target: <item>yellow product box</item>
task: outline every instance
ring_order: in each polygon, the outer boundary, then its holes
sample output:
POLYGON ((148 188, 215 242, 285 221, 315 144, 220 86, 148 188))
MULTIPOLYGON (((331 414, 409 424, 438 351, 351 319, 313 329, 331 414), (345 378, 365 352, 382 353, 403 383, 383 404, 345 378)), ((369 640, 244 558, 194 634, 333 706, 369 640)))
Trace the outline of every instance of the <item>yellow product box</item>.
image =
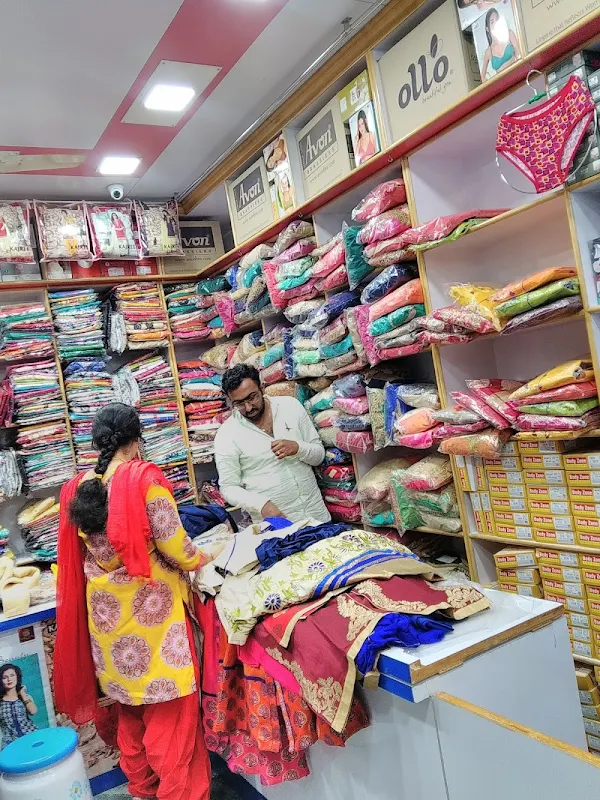
POLYGON ((568 469, 566 472, 566 479, 569 487, 600 487, 600 470, 576 469, 568 469))
POLYGON ((520 471, 509 471, 496 468, 486 470, 487 477, 490 487, 494 485, 507 485, 511 484, 522 485, 524 484, 524 473, 520 471))
POLYGON ((528 501, 528 509, 532 514, 557 515, 562 516, 567 515, 571 516, 571 505, 568 501, 529 499, 528 501))
POLYGON ((588 658, 593 658, 594 656, 595 649, 593 645, 589 643, 571 639, 571 643, 572 651, 575 655, 582 656, 588 658))
POLYGON ((600 451, 596 450, 591 450, 589 451, 577 451, 566 454, 564 458, 565 469, 572 470, 577 470, 581 469, 586 470, 596 470, 600 469, 600 451))
POLYGON ((567 618, 568 624, 574 627, 584 628, 591 629, 591 619, 590 615, 575 613, 577 612, 567 612, 567 618))
POLYGON ((587 598, 593 613, 595 613, 600 606, 600 586, 592 584, 585 585, 586 596, 587 598))
POLYGON ((574 583, 583 583, 582 570, 578 568, 559 566, 547 564, 539 564, 539 573, 543 579, 574 583))
POLYGON ((597 686, 597 682, 594 675, 593 668, 586 666, 577 666, 575 670, 578 690, 590 694, 597 686))
POLYGON ((532 528, 528 526, 521 526, 495 522, 496 533, 499 537, 503 537, 515 539, 519 539, 525 541, 534 541, 532 528))
MULTIPOLYGON (((583 576, 583 580, 584 584, 588 587, 600 587, 600 569, 594 568, 584 567, 582 570, 583 576)), ((600 594, 599 597, 600 600, 600 594)))
POLYGON ((586 733, 587 742, 589 750, 594 752, 596 755, 600 750, 600 736, 596 736, 586 733))
POLYGON ((542 485, 540 486, 528 484, 526 487, 526 496, 529 501, 536 500, 559 501, 567 501, 569 498, 567 486, 558 486, 542 485))
POLYGON ((582 704, 582 713, 585 719, 589 719, 596 720, 600 720, 600 705, 586 704, 582 704))
POLYGON ((577 533, 572 531, 560 531, 534 528, 534 541, 547 545, 570 545, 572 546, 577 544, 577 533))
POLYGON ((496 527, 500 524, 505 524, 517 526, 531 526, 531 518, 528 513, 520 512, 506 511, 494 510, 493 513, 494 520, 496 527))
POLYGON ((597 517, 593 518, 587 518, 579 516, 575 516, 574 519, 575 530, 584 533, 593 533, 600 534, 600 518, 597 517))
POLYGON ((475 475, 476 482, 476 486, 478 491, 484 491, 488 489, 488 482, 486 473, 483 462, 483 458, 479 457, 474 457, 475 475))
POLYGON ((486 523, 485 523, 481 506, 481 499, 478 492, 469 492, 468 494, 472 509, 476 530, 480 533, 486 533, 488 532, 486 523))
POLYGON ((536 551, 532 549, 525 549, 521 547, 506 547, 494 554, 494 561, 497 569, 504 569, 529 567, 533 567, 537 565, 537 560, 536 551))
POLYGON ((596 653, 600 652, 600 631, 597 630, 593 630, 593 642, 594 648, 596 653))
POLYGON ((541 440, 539 441, 518 441, 518 449, 521 455, 535 453, 564 453, 570 451, 577 445, 573 440, 553 441, 547 441, 541 440))
POLYGON ((586 487, 568 486, 569 498, 571 502, 578 502, 594 504, 600 504, 600 487, 586 487))
POLYGON ((544 596, 546 600, 564 605, 566 611, 579 613, 588 614, 589 608, 587 598, 580 598, 572 597, 556 594, 550 589, 544 588, 544 596))
POLYGON ((544 593, 549 592, 547 593, 582 599, 586 598, 585 590, 583 584, 574 582, 564 582, 560 580, 542 578, 544 593))
POLYGON ((541 599, 543 596, 541 588, 539 585, 531 585, 507 583, 499 583, 498 588, 504 592, 516 594, 523 596, 532 597, 541 599))
POLYGON ((566 486, 567 482, 565 471, 560 469, 524 469, 522 473, 525 483, 530 485, 555 486, 566 486))
POLYGON ((537 549, 535 551, 538 564, 543 564, 567 567, 580 567, 580 554, 567 551, 548 549, 537 549))
POLYGON ((600 534, 589 531, 584 531, 578 530, 576 533, 577 544, 583 547, 594 548, 600 550, 600 534))
POLYGON ((494 459, 485 459, 484 463, 486 470, 493 469, 499 469, 507 471, 521 471, 522 465, 520 456, 516 455, 502 455, 498 458, 494 459))
POLYGON ((518 456, 519 454, 518 443, 514 441, 509 441, 504 444, 501 450, 501 456, 518 456))
POLYGON ((509 568, 497 569, 498 580, 502 583, 535 584, 539 584, 541 582, 540 573, 537 567, 525 567, 521 568, 509 568))
POLYGON ((593 606, 600 606, 600 604, 595 601, 590 601, 588 598, 588 605, 590 608, 590 612, 589 616, 590 620, 590 627, 596 631, 600 631, 600 610, 597 608, 594 609, 593 606))
POLYGON ((525 499, 526 495, 525 486, 521 484, 490 484, 489 493, 491 497, 504 498, 516 498, 525 499))
POLYGON ((600 667, 596 666, 593 667, 594 672, 594 676, 597 683, 600 681, 600 667))
POLYGON ((475 473, 474 459, 471 457, 459 456, 455 456, 455 461, 459 478, 460 490, 468 492, 473 492, 477 490, 477 483, 475 473))
POLYGON ((493 511, 518 512, 528 512, 528 505, 525 498, 499 497, 493 496, 491 498, 491 506, 493 511))
POLYGON ((570 515, 557 515, 538 513, 532 513, 531 516, 532 524, 535 528, 539 528, 548 530, 565 531, 575 531, 575 525, 573 519, 570 515))
POLYGON ((521 458, 523 470, 532 470, 541 469, 560 470, 564 469, 562 454, 538 453, 531 454, 522 454, 521 458))
POLYGON ((570 635, 573 642, 581 642, 592 645, 593 632, 588 628, 576 627, 570 627, 570 635))
POLYGON ((600 518, 600 503, 591 503, 583 501, 579 501, 571 500, 570 504, 572 513, 574 517, 593 519, 600 518))
POLYGON ((586 733, 593 736, 600 737, 600 722, 595 720, 584 718, 584 726, 586 733))
POLYGON ((600 553, 583 553, 579 555, 579 561, 581 566, 586 569, 600 570, 600 553))
POLYGON ((495 534, 495 522, 493 516, 491 505, 491 497, 489 491, 479 492, 481 502, 484 524, 487 529, 487 533, 491 534, 495 534))

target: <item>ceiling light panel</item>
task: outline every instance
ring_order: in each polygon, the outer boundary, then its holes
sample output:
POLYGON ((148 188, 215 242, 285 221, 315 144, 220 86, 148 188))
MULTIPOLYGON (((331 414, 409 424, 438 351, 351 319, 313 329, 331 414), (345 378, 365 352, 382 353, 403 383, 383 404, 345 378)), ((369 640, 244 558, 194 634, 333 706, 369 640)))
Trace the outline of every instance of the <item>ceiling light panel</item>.
POLYGON ((187 107, 194 97, 196 93, 193 87, 164 84, 157 84, 152 88, 144 101, 144 107, 151 110, 169 112, 182 112, 187 107))
POLYGON ((133 174, 140 163, 141 159, 136 157, 112 156, 107 156, 102 159, 98 168, 98 172, 103 175, 112 176, 124 176, 133 174))

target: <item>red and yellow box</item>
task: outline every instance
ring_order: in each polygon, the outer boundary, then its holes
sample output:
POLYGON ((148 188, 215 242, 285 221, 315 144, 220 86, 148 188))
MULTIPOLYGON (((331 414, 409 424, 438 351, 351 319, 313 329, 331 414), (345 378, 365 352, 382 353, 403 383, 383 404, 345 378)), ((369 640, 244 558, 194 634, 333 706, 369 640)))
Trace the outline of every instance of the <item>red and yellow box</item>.
POLYGON ((586 533, 593 533, 600 534, 600 518, 597 517, 593 518, 589 518, 578 516, 574 516, 574 526, 576 531, 586 533))
POLYGON ((597 682, 594 675, 593 668, 581 665, 578 665, 575 670, 578 690, 581 692, 591 693, 597 686, 597 682))
POLYGON ((600 503, 592 503, 581 501, 571 500, 570 504, 572 513, 574 517, 589 519, 595 519, 600 518, 600 503))
POLYGON ((564 605, 566 611, 571 612, 575 612, 585 614, 589 614, 588 598, 579 598, 556 594, 550 589, 544 588, 544 597, 549 601, 564 605))
POLYGON ((520 526, 496 522, 495 527, 497 536, 527 541, 534 541, 532 528, 528 526, 520 526))
POLYGON ((562 454, 538 453, 532 453, 530 454, 522 454, 521 458, 523 470, 540 469, 560 470, 564 469, 562 454))
POLYGON ((562 582, 577 583, 583 584, 583 570, 575 567, 566 567, 547 564, 539 564, 539 573, 543 580, 554 580, 562 582))
POLYGON ((596 685, 590 689, 584 690, 579 689, 579 697, 581 705, 587 705, 596 706, 600 705, 600 688, 596 685))
POLYGON ((485 525, 489 534, 496 534, 495 523, 491 506, 491 497, 489 491, 479 492, 481 503, 484 522, 485 525))
POLYGON ((571 487, 600 487, 600 470, 576 469, 567 469, 565 473, 568 486, 571 487))
POLYGON ((513 498, 526 499, 526 492, 524 484, 493 484, 495 485, 490 485, 489 490, 491 497, 498 497, 513 498))
POLYGON ((501 570, 506 569, 514 569, 526 567, 533 567, 537 566, 537 559, 536 550, 532 549, 525 549, 521 547, 506 547, 494 554, 494 561, 497 569, 501 570))
POLYGON ((592 643, 582 642, 574 640, 571 635, 571 640, 572 652, 576 655, 582 656, 588 658, 593 658, 594 656, 595 649, 592 643))
POLYGON ((573 518, 569 515, 557 515, 538 513, 531 513, 531 524, 536 528, 548 530, 565 531, 575 531, 575 524, 573 518))
POLYGON ((590 629, 592 628, 591 623, 591 619, 590 615, 582 614, 575 612, 567 612, 567 617, 568 623, 573 627, 578 627, 590 629))
POLYGON ((561 501, 567 501, 569 497, 567 486, 533 485, 528 484, 525 488, 526 492, 526 496, 529 501, 534 500, 561 501))
POLYGON ((553 441, 543 440, 538 441, 518 441, 518 449, 521 454, 534 453, 564 453, 569 451, 576 447, 576 443, 571 440, 557 440, 553 441))
POLYGON ((564 458, 565 469, 572 470, 577 470, 581 469, 588 470, 600 470, 600 450, 591 450, 589 451, 577 451, 566 454, 564 458))
POLYGON ((477 491, 477 483, 473 458, 461 456, 456 456, 455 459, 459 481, 460 488, 462 491, 471 492, 477 491))
POLYGON ((523 596, 539 598, 541 599, 543 596, 540 585, 529 585, 513 583, 499 583, 498 588, 504 592, 516 594, 523 596))
POLYGON ((600 554, 592 553, 580 553, 579 558, 580 566, 585 569, 597 570, 600 571, 600 554))
POLYGON ((498 580, 502 583, 535 584, 539 584, 541 581, 540 573, 537 567, 525 567, 521 568, 507 568, 497 569, 498 580))
POLYGON ((600 550, 600 535, 591 531, 576 531, 576 536, 577 544, 583 547, 587 547, 600 550))
POLYGON ((482 534, 488 533, 487 526, 485 523, 481 506, 481 499, 478 492, 470 492, 468 494, 472 509, 476 531, 482 534))
POLYGON ((528 499, 528 508, 531 514, 562 515, 571 515, 571 504, 567 501, 532 499, 528 499))
POLYGON ((534 540, 542 544, 549 545, 570 545, 572 546, 577 544, 577 533, 573 531, 561 531, 538 528, 533 528, 534 540))
POLYGON ((525 512, 518 512, 494 510, 493 514, 496 527, 500 524, 504 524, 516 526, 524 526, 531 527, 531 516, 525 512))
POLYGON ((496 468, 486 469, 487 480, 490 486, 497 485, 506 485, 513 484, 522 485, 525 483, 524 478, 524 473, 520 471, 509 471, 496 468))
POLYGON ((582 502, 596 504, 600 504, 600 487, 586 487, 568 486, 569 500, 572 502, 582 502))
POLYGON ((586 599, 586 594, 584 585, 582 583, 566 582, 559 580, 542 578, 544 593, 555 594, 560 596, 573 597, 579 599, 586 599))
POLYGON ((558 486, 567 486, 566 471, 559 469, 523 469, 522 473, 525 483, 529 485, 558 486))
POLYGON ((538 564, 544 564, 563 567, 574 567, 576 568, 581 566, 580 558, 580 554, 561 550, 554 550, 549 548, 547 549, 536 549, 535 551, 538 564))
POLYGON ((528 504, 525 498, 501 497, 491 496, 491 506, 493 511, 516 512, 528 512, 528 504))
MULTIPOLYGON (((598 568, 582 567, 583 581, 587 588, 594 587, 600 587, 600 569, 598 568)), ((600 593, 599 595, 599 601, 600 599, 600 593)))

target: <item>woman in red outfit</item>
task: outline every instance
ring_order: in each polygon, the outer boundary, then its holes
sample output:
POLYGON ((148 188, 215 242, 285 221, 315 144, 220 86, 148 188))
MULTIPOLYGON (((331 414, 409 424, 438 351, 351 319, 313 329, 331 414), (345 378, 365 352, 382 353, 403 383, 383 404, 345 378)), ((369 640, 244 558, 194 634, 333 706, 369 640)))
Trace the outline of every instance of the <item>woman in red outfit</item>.
POLYGON ((55 694, 57 708, 79 725, 96 718, 99 685, 103 694, 114 700, 117 711, 117 742, 131 795, 146 800, 208 800, 210 789, 210 764, 203 737, 198 694, 199 676, 198 663, 189 611, 192 596, 187 575, 208 561, 189 539, 182 527, 170 485, 158 467, 140 460, 139 447, 141 431, 138 413, 128 406, 114 402, 97 413, 93 426, 93 441, 100 454, 95 469, 70 480, 61 490, 58 565, 57 637, 55 652, 55 694))

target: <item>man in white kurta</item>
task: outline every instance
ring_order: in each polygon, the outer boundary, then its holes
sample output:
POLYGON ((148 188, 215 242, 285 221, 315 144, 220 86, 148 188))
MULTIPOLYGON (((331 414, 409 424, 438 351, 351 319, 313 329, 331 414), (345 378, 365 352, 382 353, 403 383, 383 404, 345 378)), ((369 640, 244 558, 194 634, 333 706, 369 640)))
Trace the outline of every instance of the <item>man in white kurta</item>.
POLYGON ((229 504, 246 508, 255 522, 267 517, 282 516, 296 522, 310 517, 321 522, 330 521, 330 515, 324 503, 312 468, 322 463, 325 453, 323 444, 307 412, 294 397, 264 397, 257 370, 245 365, 238 365, 226 372, 223 378, 223 389, 233 406, 233 414, 220 428, 215 439, 215 456, 221 492, 229 504))

